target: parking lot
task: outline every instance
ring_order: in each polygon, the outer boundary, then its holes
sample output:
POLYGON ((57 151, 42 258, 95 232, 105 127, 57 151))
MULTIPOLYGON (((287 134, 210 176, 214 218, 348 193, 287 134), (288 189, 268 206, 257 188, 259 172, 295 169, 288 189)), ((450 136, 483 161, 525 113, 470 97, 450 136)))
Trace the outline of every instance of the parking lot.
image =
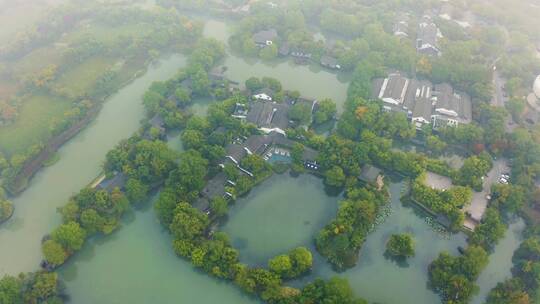
POLYGON ((465 208, 465 212, 467 212, 471 217, 473 221, 467 220, 465 226, 473 230, 476 225, 477 224, 473 222, 479 222, 484 214, 487 207, 488 201, 487 197, 490 193, 492 184, 499 183, 499 180, 502 174, 509 172, 509 167, 505 159, 498 159, 494 161, 492 170, 488 174, 488 175, 484 180, 483 186, 483 190, 479 192, 474 191, 472 199, 471 204, 465 208))

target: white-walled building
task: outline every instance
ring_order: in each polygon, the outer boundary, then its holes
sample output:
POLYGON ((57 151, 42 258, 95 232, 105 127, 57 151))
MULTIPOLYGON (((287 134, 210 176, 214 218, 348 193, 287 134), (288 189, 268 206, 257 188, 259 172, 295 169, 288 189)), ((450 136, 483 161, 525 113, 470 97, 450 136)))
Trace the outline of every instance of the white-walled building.
POLYGON ((391 73, 385 78, 381 78, 373 80, 372 94, 372 99, 378 99, 383 101, 383 108, 388 111, 404 112, 419 129, 424 125, 432 123, 434 128, 448 125, 453 126, 463 123, 470 123, 472 120, 472 107, 470 98, 467 94, 457 92, 448 83, 433 85, 430 81, 424 80, 410 79, 399 73, 391 73))

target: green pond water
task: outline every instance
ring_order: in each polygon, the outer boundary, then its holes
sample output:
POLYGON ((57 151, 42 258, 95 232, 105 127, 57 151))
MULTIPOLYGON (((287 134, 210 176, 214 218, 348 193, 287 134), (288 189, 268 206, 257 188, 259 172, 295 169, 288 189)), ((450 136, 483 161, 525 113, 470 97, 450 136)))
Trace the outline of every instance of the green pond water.
POLYGON ((106 101, 98 116, 91 124, 59 150, 60 160, 52 166, 42 169, 31 181, 27 190, 12 200, 16 208, 12 219, 0 227, 0 275, 31 271, 37 268, 41 259, 40 243, 43 236, 59 224, 61 219, 55 209, 66 204, 70 196, 77 192, 89 183, 99 174, 101 165, 107 152, 115 146, 120 140, 128 137, 137 130, 144 115, 144 111, 141 97, 153 81, 165 80, 175 75, 177 69, 185 65, 185 56, 175 55, 168 58, 163 59, 155 65, 151 66, 145 74, 120 90, 106 101))
POLYGON ((195 270, 190 263, 175 256, 171 245, 172 239, 158 221, 149 201, 144 209, 131 212, 124 218, 123 226, 112 235, 92 239, 79 254, 69 261, 60 271, 71 298, 71 303, 84 304, 100 303, 105 304, 139 304, 158 303, 162 304, 187 303, 255 304, 259 302, 244 295, 241 291, 231 284, 211 278, 205 274, 195 270))
MULTIPOLYGON (((297 246, 307 246, 314 254, 314 268, 311 274, 291 284, 295 286, 301 286, 317 277, 328 278, 335 276, 341 276, 347 278, 356 294, 372 302, 410 304, 427 304, 440 303, 438 296, 427 287, 427 267, 443 250, 458 255, 458 246, 466 247, 466 237, 462 234, 447 234, 411 207, 403 206, 399 200, 403 183, 390 184, 391 202, 388 210, 389 214, 368 237, 360 253, 358 265, 342 273, 336 273, 316 251, 313 244, 313 240, 317 233, 335 214, 339 198, 326 196, 320 179, 310 176, 304 176, 293 178, 286 175, 276 175, 264 184, 256 188, 246 197, 239 200, 230 210, 230 218, 222 229, 230 235, 234 245, 240 250, 240 257, 242 261, 251 265, 264 265, 270 257, 283 253, 297 246), (384 257, 385 244, 390 234, 410 232, 414 237, 417 250, 415 257, 408 260, 406 264, 399 264, 384 257)), ((519 245, 520 235, 524 227, 522 220, 512 223, 504 238, 490 257, 490 263, 479 279, 480 291, 473 303, 482 303, 490 289, 510 275, 512 253, 519 245)))
POLYGON ((514 252, 519 246, 522 240, 522 233, 525 227, 525 222, 521 219, 517 220, 514 220, 510 223, 503 239, 495 246, 494 251, 490 256, 489 264, 481 274, 477 282, 480 287, 480 290, 477 296, 472 300, 471 304, 482 304, 491 289, 499 283, 512 276, 511 272, 512 264, 511 260, 514 252))
POLYGON ((254 189, 245 197, 238 200, 229 212, 229 219, 224 225, 222 230, 228 233, 231 238, 233 246, 240 250, 242 261, 251 265, 265 265, 269 258, 286 252, 298 246, 310 246, 315 235, 327 223, 336 216, 338 197, 330 197, 325 194, 322 180, 311 175, 302 175, 295 178, 285 174, 273 176, 262 184, 254 189))

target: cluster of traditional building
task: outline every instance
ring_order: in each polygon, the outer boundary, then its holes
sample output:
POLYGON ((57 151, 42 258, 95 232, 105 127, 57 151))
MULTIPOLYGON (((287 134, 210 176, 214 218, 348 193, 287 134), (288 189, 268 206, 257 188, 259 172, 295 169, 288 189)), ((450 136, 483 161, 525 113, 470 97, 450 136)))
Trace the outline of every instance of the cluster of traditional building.
MULTIPOLYGON (((283 101, 279 103, 273 101, 273 90, 263 89, 251 96, 252 101, 249 105, 243 104, 237 104, 232 116, 245 122, 255 124, 262 134, 252 135, 246 138, 240 138, 225 147, 226 155, 221 163, 221 167, 230 164, 237 168, 239 173, 250 177, 254 177, 253 173, 241 165, 242 160, 249 155, 259 155, 266 161, 270 160, 275 153, 280 153, 290 159, 290 152, 296 142, 286 137, 285 130, 295 123, 288 118, 288 113, 292 106, 298 103, 305 103, 312 112, 316 109, 317 101, 304 98, 293 99, 288 97, 283 101)), ((209 212, 210 201, 216 197, 232 198, 232 194, 227 191, 227 187, 233 187, 237 185, 227 178, 225 172, 220 172, 208 182, 206 186, 201 192, 201 198, 194 204, 200 211, 209 212)), ((302 155, 302 161, 305 168, 312 171, 320 170, 317 161, 318 152, 305 146, 302 155)))
MULTIPOLYGON (((280 44, 278 50, 278 54, 283 57, 290 56, 294 58, 297 63, 308 63, 312 59, 313 55, 309 50, 306 50, 295 47, 291 47, 286 41, 280 44)), ((253 42, 260 48, 263 48, 269 46, 274 45, 279 38, 278 32, 274 29, 270 29, 268 30, 264 30, 254 33, 252 37, 253 42)), ((336 58, 329 55, 323 55, 320 59, 319 63, 324 67, 337 70, 342 69, 336 58)))
MULTIPOLYGON (((443 36, 441 32, 433 20, 429 15, 424 15, 418 24, 416 34, 415 46, 418 53, 429 56, 440 56, 441 52, 440 48, 439 41, 443 36)), ((411 34, 409 33, 410 29, 410 16, 407 14, 403 14, 399 16, 394 25, 393 32, 394 35, 400 37, 409 38, 411 34)))
POLYGON ((372 98, 382 100, 384 109, 390 111, 402 112, 419 128, 427 124, 432 124, 434 129, 444 126, 456 126, 460 124, 469 124, 472 120, 472 111, 471 98, 466 94, 461 92, 455 91, 451 85, 447 83, 433 85, 430 81, 413 79, 408 78, 400 73, 391 73, 385 78, 380 78, 373 80, 372 87, 372 98))

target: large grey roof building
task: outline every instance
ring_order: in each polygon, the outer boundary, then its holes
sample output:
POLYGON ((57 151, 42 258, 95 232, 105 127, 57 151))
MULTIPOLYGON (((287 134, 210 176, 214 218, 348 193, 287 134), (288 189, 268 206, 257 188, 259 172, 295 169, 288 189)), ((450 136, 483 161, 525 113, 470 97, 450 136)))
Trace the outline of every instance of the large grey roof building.
POLYGON ((281 104, 270 102, 256 102, 251 105, 250 111, 247 114, 246 119, 247 121, 256 125, 260 128, 267 130, 275 130, 281 133, 285 132, 289 125, 288 112, 290 108, 288 104, 281 104))
POLYGON ((373 80, 372 94, 372 98, 382 100, 384 109, 390 111, 397 111, 406 113, 413 123, 419 128, 423 125, 433 123, 434 128, 444 125, 457 125, 461 123, 470 123, 472 120, 471 98, 466 94, 457 92, 447 83, 443 84, 433 85, 430 81, 424 80, 410 79, 398 73, 390 73, 387 78, 381 78, 373 80))
POLYGON ((472 105, 470 97, 466 94, 456 92, 451 85, 446 83, 436 85, 433 93, 434 107, 433 120, 435 126, 448 125, 457 125, 461 123, 470 123, 472 120, 472 105))

